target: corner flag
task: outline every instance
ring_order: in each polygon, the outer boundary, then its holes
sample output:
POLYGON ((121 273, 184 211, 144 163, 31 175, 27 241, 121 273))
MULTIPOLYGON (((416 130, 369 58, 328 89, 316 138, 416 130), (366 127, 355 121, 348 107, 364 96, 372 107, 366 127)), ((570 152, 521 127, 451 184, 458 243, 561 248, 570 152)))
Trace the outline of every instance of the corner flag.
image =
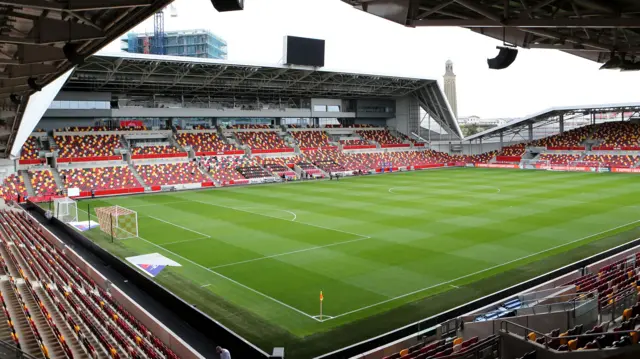
POLYGON ((322 307, 324 296, 323 298, 323 293, 324 292, 320 291, 320 298, 319 296, 320 302, 320 320, 322 320, 322 307))

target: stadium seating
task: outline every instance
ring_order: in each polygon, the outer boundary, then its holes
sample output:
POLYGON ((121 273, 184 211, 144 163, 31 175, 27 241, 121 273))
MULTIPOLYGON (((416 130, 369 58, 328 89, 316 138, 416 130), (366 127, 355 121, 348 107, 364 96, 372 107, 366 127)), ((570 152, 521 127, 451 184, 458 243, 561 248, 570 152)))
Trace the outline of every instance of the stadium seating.
POLYGON ((292 163, 290 159, 285 157, 266 157, 264 158, 260 157, 256 157, 255 160, 262 166, 266 168, 271 172, 279 176, 286 176, 291 177, 295 176, 295 172, 288 166, 292 163))
POLYGON ((109 190, 141 187, 142 186, 135 177, 128 166, 117 166, 113 167, 81 168, 64 169, 60 170, 60 175, 64 180, 64 184, 66 188, 78 188, 82 191, 101 190, 109 190))
POLYGON ((499 153, 496 155, 499 157, 503 156, 508 157, 519 157, 525 154, 525 149, 527 145, 527 144, 523 143, 519 143, 521 144, 510 145, 512 146, 503 147, 499 153))
POLYGON ((22 147, 21 151, 20 160, 28 160, 37 159, 39 156, 39 146, 37 137, 33 136, 29 136, 22 147))
POLYGON ((227 184, 233 182, 247 180, 236 168, 248 163, 252 163, 244 156, 222 156, 220 157, 214 157, 203 160, 203 165, 215 180, 223 184, 227 184))
POLYGON ((194 162, 183 162, 179 163, 173 163, 146 165, 136 165, 135 168, 147 185, 151 186, 174 185, 180 184, 199 183, 207 181, 206 177, 200 171, 194 162))
POLYGON ((368 130, 366 131, 357 131, 357 133, 362 139, 370 141, 374 141, 378 143, 382 146, 399 145, 403 144, 402 140, 394 136, 387 130, 368 130))
POLYGON ((300 148, 316 148, 330 146, 329 140, 327 134, 322 131, 293 131, 291 133, 294 138, 297 141, 300 148))
POLYGON ((24 181, 23 177, 21 175, 14 173, 7 177, 4 182, 5 189, 4 193, 6 198, 16 198, 19 194, 23 198, 28 195, 24 181))
POLYGON ((372 144, 368 141, 359 139, 349 139, 347 140, 343 140, 339 141, 345 146, 368 146, 372 144))
POLYGON ((598 140, 601 142, 593 149, 595 150, 621 149, 640 150, 640 124, 638 124, 627 122, 607 122, 598 125, 592 137, 594 140, 598 140))
POLYGON ((5 315, 10 315, 6 307, 12 308, 10 327, 16 343, 23 349, 38 357, 75 357, 103 357, 120 358, 159 358, 178 359, 177 355, 148 328, 143 324, 69 259, 65 253, 50 243, 29 219, 19 212, 1 211, 0 216, 0 234, 4 251, 0 260, 2 269, 10 274, 10 280, 0 286, 2 302, 5 306, 5 315), (14 283, 16 278, 23 280, 27 285, 19 287, 14 283), (27 324, 14 327, 13 322, 27 324), (18 333, 15 328, 23 329, 18 333))
POLYGON ((590 125, 573 129, 563 133, 537 140, 532 142, 530 146, 541 147, 546 147, 551 150, 584 150, 584 146, 583 142, 587 139, 594 128, 594 127, 590 125))
POLYGON ((640 161, 640 156, 634 155, 595 155, 586 155, 581 161, 588 162, 597 162, 603 164, 604 166, 611 167, 627 168, 632 167, 640 161))
POLYGON ((428 359, 444 357, 464 357, 465 354, 470 354, 481 348, 485 348, 497 345, 498 336, 493 335, 483 339, 476 337, 466 339, 458 337, 451 337, 427 343, 419 343, 391 355, 386 356, 382 359, 428 359))
POLYGON ((281 137, 276 132, 270 131, 260 132, 262 131, 251 131, 249 132, 237 132, 235 135, 241 143, 248 146, 253 150, 282 150, 280 149, 294 150, 287 146, 281 137))
POLYGON ((474 163, 489 163, 496 155, 498 151, 492 151, 484 153, 473 155, 450 155, 451 159, 455 162, 474 163))
POLYGON ((560 165, 568 165, 569 163, 577 161, 582 156, 578 154, 552 154, 544 153, 538 156, 538 161, 547 161, 551 164, 560 165))
POLYGON ((204 133, 180 133, 177 137, 178 143, 182 146, 191 146, 195 152, 201 155, 206 152, 210 152, 231 151, 238 150, 235 146, 225 143, 215 132, 206 132, 204 133))
POLYGON ((57 190, 57 186, 55 182, 54 176, 50 170, 41 170, 37 171, 29 171, 32 187, 36 196, 48 195, 52 195, 56 194, 57 190))
POLYGON ((181 153, 185 153, 178 148, 170 145, 157 145, 153 146, 141 146, 132 148, 132 155, 172 155, 181 153))
POLYGON ((94 158, 99 158, 117 155, 114 150, 121 147, 121 145, 119 136, 113 135, 79 135, 77 136, 55 136, 54 139, 60 150, 59 150, 58 158, 85 158, 89 157, 94 158))
POLYGON ((86 126, 80 127, 74 126, 76 127, 66 127, 54 130, 57 132, 82 132, 101 131, 106 131, 110 130, 107 127, 103 126, 86 126))
POLYGON ((271 127, 270 125, 264 124, 241 124, 239 125, 233 125, 229 128, 236 129, 256 129, 254 130, 263 129, 270 129, 271 127))

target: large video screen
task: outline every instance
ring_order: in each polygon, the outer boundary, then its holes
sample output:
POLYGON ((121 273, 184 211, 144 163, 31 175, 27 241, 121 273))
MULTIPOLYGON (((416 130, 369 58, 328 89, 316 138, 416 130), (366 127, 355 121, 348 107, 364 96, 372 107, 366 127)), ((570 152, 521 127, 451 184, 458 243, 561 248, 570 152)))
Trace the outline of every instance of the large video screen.
POLYGON ((310 66, 317 67, 323 67, 325 59, 325 40, 316 39, 291 36, 285 36, 285 64, 310 66))

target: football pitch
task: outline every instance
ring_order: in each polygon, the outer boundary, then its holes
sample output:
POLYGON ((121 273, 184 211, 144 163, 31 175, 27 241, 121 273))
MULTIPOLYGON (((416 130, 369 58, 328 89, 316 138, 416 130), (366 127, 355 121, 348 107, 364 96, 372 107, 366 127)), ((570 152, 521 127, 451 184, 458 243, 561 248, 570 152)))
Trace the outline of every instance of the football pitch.
POLYGON ((98 228, 84 234, 121 258, 157 252, 181 265, 164 268, 155 280, 269 353, 274 346, 286 346, 287 357, 306 358, 321 354, 408 324, 607 249, 640 237, 640 177, 636 175, 456 168, 349 178, 333 181, 291 183, 157 194, 79 201, 79 220, 87 220, 86 208, 118 205, 138 212, 139 237, 113 242, 98 228), (321 318, 319 297, 321 290, 324 296, 321 318))

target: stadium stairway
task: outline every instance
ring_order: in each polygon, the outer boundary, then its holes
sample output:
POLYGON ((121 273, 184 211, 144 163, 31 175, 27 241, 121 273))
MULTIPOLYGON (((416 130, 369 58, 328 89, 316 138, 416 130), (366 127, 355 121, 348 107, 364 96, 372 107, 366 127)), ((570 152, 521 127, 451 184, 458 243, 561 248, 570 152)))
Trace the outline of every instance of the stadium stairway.
POLYGON ((49 145, 49 149, 52 153, 53 152, 59 149, 58 145, 55 140, 52 134, 50 133, 47 134, 47 138, 49 145))
POLYGON ((64 191, 65 187, 64 184, 60 176, 59 172, 57 168, 52 168, 51 171, 52 174, 55 182, 58 189, 63 189, 64 191))
POLYGON ((173 133, 167 137, 171 145, 179 149, 180 151, 187 152, 178 142, 176 139, 175 135, 177 134, 173 133))
POLYGON ((198 165, 198 170, 210 181, 214 183, 216 187, 220 187, 222 186, 220 182, 213 178, 210 173, 205 170, 202 166, 198 165))
POLYGON ((150 190, 150 188, 143 179, 137 171, 131 162, 132 161, 128 161, 127 164, 131 171, 134 176, 138 182, 144 186, 145 190, 150 190))
POLYGON ((26 318, 22 310, 22 306, 19 302, 7 276, 4 276, 0 282, 0 289, 7 307, 7 310, 12 319, 13 323, 22 351, 37 358, 44 358, 37 339, 26 318))
POLYGON ((35 192, 32 185, 31 178, 27 170, 20 170, 19 173, 23 178, 24 180, 25 187, 29 196, 35 196, 35 192))
MULTIPOLYGON (((26 274, 28 278, 36 278, 31 271, 31 267, 27 265, 18 250, 14 244, 6 244, 7 246, 0 249, 0 252, 9 271, 15 279, 16 294, 19 294, 28 310, 35 325, 39 333, 43 343, 46 347, 51 358, 66 358, 66 355, 55 334, 47 322, 36 300, 28 288, 24 278, 20 278, 26 274), (9 255, 9 251, 14 252, 9 255), (17 269, 19 265, 21 270, 17 269)), ((32 288, 41 287, 39 282, 31 283, 32 288)), ((63 324, 59 322, 55 325, 63 324)))

